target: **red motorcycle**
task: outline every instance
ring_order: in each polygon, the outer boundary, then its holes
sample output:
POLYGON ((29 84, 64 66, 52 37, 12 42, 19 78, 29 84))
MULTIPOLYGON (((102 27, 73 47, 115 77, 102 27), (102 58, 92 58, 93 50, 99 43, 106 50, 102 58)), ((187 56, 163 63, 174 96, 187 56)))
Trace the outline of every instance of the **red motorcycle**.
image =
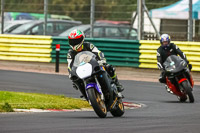
POLYGON ((189 102, 192 103, 194 102, 194 97, 192 92, 193 90, 194 82, 190 73, 190 70, 188 69, 186 61, 184 60, 180 57, 175 55, 170 55, 163 64, 165 68, 166 74, 166 80, 167 88, 168 92, 177 96, 179 100, 179 101, 184 102, 188 99, 189 99, 189 102))

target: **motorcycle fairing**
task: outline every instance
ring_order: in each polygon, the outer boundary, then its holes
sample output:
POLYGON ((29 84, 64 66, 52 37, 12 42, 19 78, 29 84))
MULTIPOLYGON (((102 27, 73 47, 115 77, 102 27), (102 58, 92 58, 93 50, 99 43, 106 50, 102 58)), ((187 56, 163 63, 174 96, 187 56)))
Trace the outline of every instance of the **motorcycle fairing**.
POLYGON ((188 64, 184 61, 186 60, 183 60, 180 56, 172 55, 170 56, 169 56, 163 64, 164 66, 166 71, 169 72, 176 73, 184 69, 187 65, 188 64))
POLYGON ((90 88, 94 88, 101 94, 103 94, 101 90, 96 83, 90 83, 86 85, 86 90, 90 88))
POLYGON ((81 79, 82 79, 86 78, 90 76, 91 76, 92 72, 92 65, 88 63, 86 63, 81 65, 77 68, 76 73, 81 79))
POLYGON ((178 81, 179 84, 186 80, 187 80, 187 78, 183 78, 178 81))
POLYGON ((190 81, 192 89, 194 85, 194 81, 190 73, 190 81))
POLYGON ((181 97, 185 95, 179 90, 177 90, 175 85, 171 83, 169 79, 168 78, 167 76, 166 79, 166 83, 167 85, 174 94, 181 97))

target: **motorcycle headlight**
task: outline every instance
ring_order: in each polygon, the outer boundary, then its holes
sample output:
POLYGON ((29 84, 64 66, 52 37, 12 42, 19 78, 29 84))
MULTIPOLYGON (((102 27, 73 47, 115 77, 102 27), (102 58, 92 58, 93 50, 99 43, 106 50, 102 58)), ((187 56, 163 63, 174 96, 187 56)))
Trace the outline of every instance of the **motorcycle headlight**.
POLYGON ((78 67, 76 70, 76 72, 79 78, 83 79, 88 77, 91 76, 92 72, 92 65, 88 63, 87 63, 83 65, 78 67))

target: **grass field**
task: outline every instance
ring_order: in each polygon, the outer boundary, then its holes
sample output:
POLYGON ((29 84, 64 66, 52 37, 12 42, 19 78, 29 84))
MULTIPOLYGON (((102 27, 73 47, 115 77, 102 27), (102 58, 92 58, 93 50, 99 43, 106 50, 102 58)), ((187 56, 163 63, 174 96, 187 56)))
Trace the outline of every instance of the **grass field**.
POLYGON ((87 101, 84 101, 80 99, 71 98, 63 96, 52 95, 35 93, 30 93, 16 92, 4 91, 0 91, 0 112, 12 112, 14 108, 19 109, 28 109, 32 108, 41 109, 72 109, 89 108, 90 106, 87 101))

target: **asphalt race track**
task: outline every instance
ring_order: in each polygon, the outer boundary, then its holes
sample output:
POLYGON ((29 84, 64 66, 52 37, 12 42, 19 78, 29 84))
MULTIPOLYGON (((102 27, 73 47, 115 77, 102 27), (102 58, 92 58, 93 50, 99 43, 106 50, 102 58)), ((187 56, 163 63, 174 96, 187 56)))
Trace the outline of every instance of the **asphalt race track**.
MULTIPOLYGON (((195 99, 195 103, 180 103, 176 97, 166 92, 163 85, 159 83, 131 81, 121 81, 125 88, 123 93, 125 97, 124 101, 144 104, 147 106, 136 109, 127 109, 123 117, 117 118, 112 117, 110 113, 108 113, 108 117, 104 119, 98 117, 93 111, 73 112, 59 112, 37 113, 0 113, 0 133, 103 133, 122 133, 120 132, 129 133, 178 133, 200 133, 200 86, 195 86, 193 91, 195 99)), ((72 97, 79 97, 80 93, 72 88, 71 82, 67 76, 24 72, 8 71, 0 70, 0 90, 12 91, 44 93, 60 95, 64 95, 72 97)))

